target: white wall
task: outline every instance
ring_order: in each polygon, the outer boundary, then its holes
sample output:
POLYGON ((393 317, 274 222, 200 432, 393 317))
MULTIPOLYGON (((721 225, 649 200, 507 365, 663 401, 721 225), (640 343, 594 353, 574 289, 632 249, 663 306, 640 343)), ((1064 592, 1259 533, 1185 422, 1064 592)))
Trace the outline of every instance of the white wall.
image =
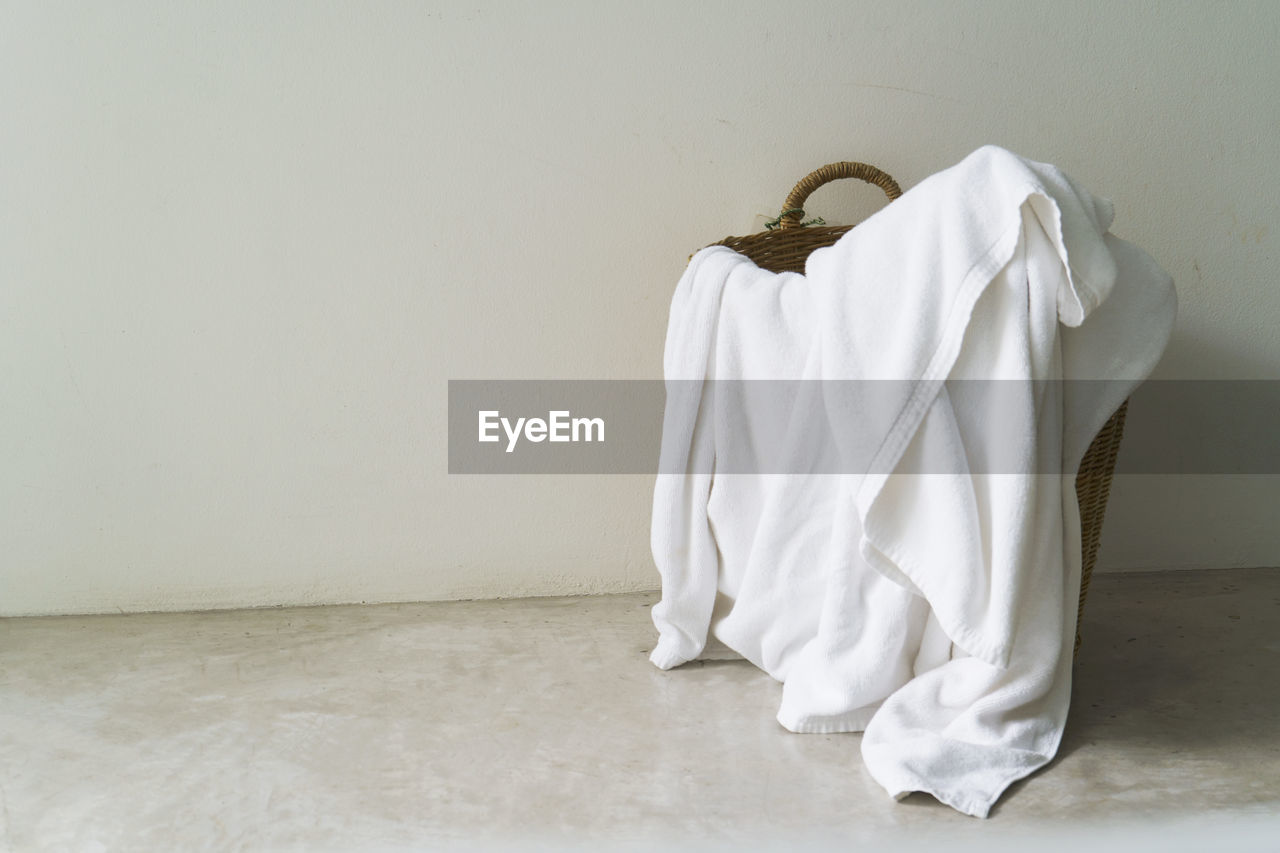
MULTIPOLYGON (((908 187, 988 141, 1058 165, 1117 204, 1116 231, 1149 250, 1178 280, 1183 314, 1160 377, 1280 378, 1280 292, 1275 273, 1280 167, 1280 3, 643 3, 71 2, 2 2, 0 12, 0 613, 16 614, 615 591, 657 586, 647 547, 650 477, 448 477, 445 454, 446 381, 451 378, 658 378, 668 296, 689 252, 726 234, 753 231, 805 171, 835 159, 861 159, 883 166, 908 187)), ((1276 478, 1163 478, 1119 480, 1101 559, 1108 568, 1280 564, 1276 478)), ((835 222, 876 209, 875 191, 851 186, 821 190, 811 207, 835 222)))

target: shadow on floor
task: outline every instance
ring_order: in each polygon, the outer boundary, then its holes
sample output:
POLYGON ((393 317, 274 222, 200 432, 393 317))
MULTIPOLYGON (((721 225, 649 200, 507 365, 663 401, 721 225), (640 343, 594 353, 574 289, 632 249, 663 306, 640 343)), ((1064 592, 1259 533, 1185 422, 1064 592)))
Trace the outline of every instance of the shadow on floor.
POLYGON ((1280 572, 1265 570, 1223 570, 1165 575, 1154 590, 1151 575, 1115 575, 1101 577, 1089 600, 1082 628, 1083 642, 1075 673, 1072 707, 1059 758, 1085 745, 1116 742, 1217 754, 1233 746, 1280 744, 1280 716, 1274 712, 1280 697, 1280 681, 1274 677, 1280 666, 1280 572))

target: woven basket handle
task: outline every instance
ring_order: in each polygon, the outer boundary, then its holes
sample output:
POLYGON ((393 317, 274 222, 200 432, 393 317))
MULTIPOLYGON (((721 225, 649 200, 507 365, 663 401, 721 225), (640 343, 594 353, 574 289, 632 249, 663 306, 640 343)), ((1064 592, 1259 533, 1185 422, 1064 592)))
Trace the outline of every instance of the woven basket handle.
POLYGON ((784 203, 780 226, 783 229, 799 227, 805 202, 812 192, 821 186, 832 181, 847 178, 856 178, 880 187, 891 201, 901 196, 902 190, 894 179, 883 171, 864 163, 858 162, 842 161, 823 166, 807 175, 796 184, 784 203))

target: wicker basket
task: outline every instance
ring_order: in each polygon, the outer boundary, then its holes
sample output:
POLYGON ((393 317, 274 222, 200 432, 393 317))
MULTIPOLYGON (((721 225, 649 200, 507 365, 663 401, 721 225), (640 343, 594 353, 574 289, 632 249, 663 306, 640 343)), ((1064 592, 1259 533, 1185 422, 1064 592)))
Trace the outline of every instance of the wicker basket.
MULTIPOLYGON (((877 168, 859 162, 837 162, 817 169, 798 182, 785 201, 777 228, 743 237, 728 237, 716 244, 726 246, 748 257, 761 268, 776 272, 803 272, 806 259, 813 250, 833 244, 853 226, 802 226, 803 208, 810 194, 820 186, 836 179, 857 178, 881 188, 892 202, 903 193, 894 179, 877 168)), ((1076 481, 1082 532, 1082 572, 1079 608, 1081 616, 1099 545, 1101 529, 1127 410, 1127 400, 1103 426, 1084 455, 1076 481)), ((1080 639, 1078 619, 1075 647, 1078 654, 1080 639)))

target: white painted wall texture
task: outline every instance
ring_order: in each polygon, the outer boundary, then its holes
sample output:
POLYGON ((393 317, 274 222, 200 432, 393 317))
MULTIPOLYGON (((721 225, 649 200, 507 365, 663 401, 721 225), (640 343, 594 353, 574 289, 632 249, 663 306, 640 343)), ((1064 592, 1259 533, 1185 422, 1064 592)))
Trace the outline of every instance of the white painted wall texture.
MULTIPOLYGON (((828 161, 859 158, 882 166, 908 187, 988 141, 1057 164, 1117 205, 1116 231, 1150 251, 1177 279, 1183 312, 1161 378, 1280 378, 1277 205, 1280 201, 1280 4, 1268 2, 698 3, 160 2, 1 2, 0 24, 0 614, 23 614, 620 591, 656 587, 647 538, 651 477, 450 477, 446 472, 446 381, 451 378, 658 378, 669 294, 690 251, 727 234, 756 230, 801 174, 828 161)), ((1276 477, 1119 479, 1103 545, 1104 569, 1280 564, 1276 477)), ((875 192, 851 186, 818 192, 811 207, 836 222, 876 209, 875 192)))

